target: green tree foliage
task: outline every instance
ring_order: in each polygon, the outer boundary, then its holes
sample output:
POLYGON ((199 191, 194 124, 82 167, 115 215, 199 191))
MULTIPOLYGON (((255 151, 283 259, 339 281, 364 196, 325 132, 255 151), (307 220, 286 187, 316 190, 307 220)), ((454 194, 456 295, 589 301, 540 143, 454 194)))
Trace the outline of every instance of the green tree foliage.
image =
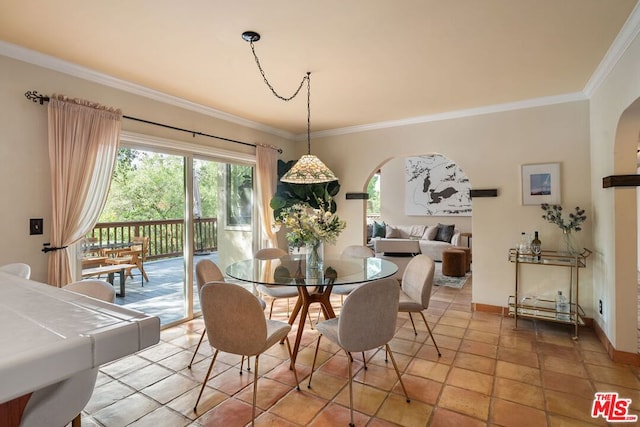
POLYGON ((367 192, 369 196, 367 207, 367 214, 380 214, 380 192, 379 187, 380 175, 375 173, 370 180, 367 188, 367 192))
MULTIPOLYGON (((107 202, 98 222, 138 221, 166 219, 184 219, 184 179, 185 173, 184 158, 179 156, 136 150, 128 148, 120 148, 107 202)), ((217 191, 219 179, 218 163, 201 161, 196 163, 196 173, 198 174, 203 216, 217 216, 217 191)))

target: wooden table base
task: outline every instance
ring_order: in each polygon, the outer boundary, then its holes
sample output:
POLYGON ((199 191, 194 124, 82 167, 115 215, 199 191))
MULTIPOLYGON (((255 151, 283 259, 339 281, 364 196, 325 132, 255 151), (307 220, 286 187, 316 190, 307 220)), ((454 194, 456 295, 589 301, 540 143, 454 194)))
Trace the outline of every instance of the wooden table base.
POLYGON ((299 349, 304 327, 311 303, 319 303, 325 319, 330 319, 336 317, 330 302, 330 298, 333 285, 324 285, 317 292, 309 293, 307 286, 297 286, 299 296, 293 309, 288 322, 292 326, 299 314, 299 323, 295 341, 292 351, 292 362, 295 363, 299 349))

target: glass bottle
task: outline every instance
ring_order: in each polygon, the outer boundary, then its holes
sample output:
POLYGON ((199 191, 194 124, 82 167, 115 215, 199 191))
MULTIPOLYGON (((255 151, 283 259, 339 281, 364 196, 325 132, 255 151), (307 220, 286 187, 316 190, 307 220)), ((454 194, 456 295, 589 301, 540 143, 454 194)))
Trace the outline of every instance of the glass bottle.
POLYGON ((556 317, 558 320, 569 321, 571 320, 570 315, 570 305, 566 296, 561 293, 563 292, 559 290, 556 296, 556 317))
POLYGON ((540 258, 541 250, 541 240, 540 242, 538 231, 535 231, 533 240, 531 242, 531 251, 533 255, 534 255, 533 260, 539 262, 541 257, 540 258))

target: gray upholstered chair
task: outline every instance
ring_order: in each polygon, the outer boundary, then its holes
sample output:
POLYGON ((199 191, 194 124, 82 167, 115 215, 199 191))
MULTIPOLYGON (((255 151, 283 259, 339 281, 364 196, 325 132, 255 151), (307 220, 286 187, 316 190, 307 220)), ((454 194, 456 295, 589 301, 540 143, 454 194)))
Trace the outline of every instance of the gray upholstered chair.
MULTIPOLYGON (((196 282, 199 296, 202 287, 208 282, 221 281, 225 280, 222 272, 214 262, 208 259, 203 259, 196 264, 196 282)), ((201 335, 188 366, 190 370, 197 353, 206 334, 206 329, 204 329, 201 335)))
POLYGON ((266 319, 261 306, 259 302, 251 292, 237 285, 224 282, 209 282, 202 287, 200 292, 202 311, 209 343, 215 351, 193 410, 197 412, 197 407, 217 356, 220 351, 249 357, 255 355, 255 362, 253 388, 252 425, 255 419, 256 398, 259 366, 259 356, 273 345, 284 339, 287 345, 290 359, 290 366, 294 373, 296 384, 298 384, 297 374, 291 356, 291 348, 287 335, 291 329, 290 325, 284 322, 266 319))
POLYGON ((399 288, 397 280, 391 278, 387 278, 366 283, 354 290, 345 300, 339 317, 318 323, 315 328, 321 333, 317 341, 308 387, 311 388, 311 382, 320 343, 320 339, 324 336, 334 343, 338 345, 346 352, 348 357, 350 406, 351 418, 350 426, 354 426, 353 417, 353 398, 351 356, 351 352, 362 352, 384 346, 390 357, 408 403, 409 399, 395 360, 388 344, 395 334, 395 329, 398 310, 399 288))
POLYGON ((63 288, 65 290, 78 293, 111 303, 115 302, 116 293, 114 287, 108 282, 103 280, 94 279, 90 280, 83 280, 67 284, 63 288))
POLYGON ((419 254, 411 259, 407 265, 403 274, 399 299, 399 312, 404 312, 408 313, 416 336, 417 333, 411 313, 420 313, 430 335, 439 356, 442 356, 423 312, 428 309, 430 301, 435 269, 434 261, 428 256, 423 254, 419 254))
MULTIPOLYGON (((278 299, 286 299, 298 297, 298 289, 294 286, 290 286, 271 285, 257 284, 257 289, 260 294, 269 296, 271 300, 268 318, 271 320, 274 302, 278 299)), ((254 254, 254 258, 260 260, 275 260, 287 255, 287 252, 279 248, 264 248, 259 250, 254 254)), ((287 300, 287 316, 289 313, 288 309, 289 305, 287 300)))
MULTIPOLYGON (((343 257, 348 257, 353 258, 362 259, 370 257, 375 257, 375 254, 372 249, 366 246, 360 245, 351 245, 346 247, 343 251, 341 255, 343 257)), ((355 289, 362 284, 352 284, 350 285, 334 285, 332 293, 341 296, 341 302, 344 296, 348 295, 355 289)))
MULTIPOLYGON (((196 264, 196 282, 199 296, 201 288, 208 282, 218 282, 225 281, 224 275, 216 263, 209 259, 203 259, 196 264)), ((191 369, 194 360, 197 353, 206 334, 206 328, 202 333, 193 354, 189 364, 187 368, 191 369)), ((263 310, 266 308, 266 304, 263 300, 258 298, 263 310)), ((243 356, 240 367, 240 373, 242 373, 242 367, 244 360, 243 356)), ((247 361, 247 370, 250 370, 249 361, 247 361)))
POLYGON ((29 279, 30 277, 31 270, 29 265, 24 263, 11 263, 0 266, 0 271, 17 276, 22 278, 29 279))
MULTIPOLYGON (((71 422, 74 427, 81 424, 81 412, 91 397, 95 384, 99 368, 93 368, 81 372, 65 380, 33 392, 25 408, 20 425, 22 427, 59 426, 64 426, 71 422)), ((112 285, 105 281, 99 280, 83 280, 63 286, 64 290, 81 294, 107 302, 114 303, 116 294, 112 285)))

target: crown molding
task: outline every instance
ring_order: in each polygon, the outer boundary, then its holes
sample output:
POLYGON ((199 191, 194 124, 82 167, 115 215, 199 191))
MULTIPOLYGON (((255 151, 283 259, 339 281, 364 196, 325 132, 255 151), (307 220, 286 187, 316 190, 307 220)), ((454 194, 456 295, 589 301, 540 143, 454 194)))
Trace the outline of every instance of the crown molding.
POLYGON ((640 31, 640 3, 637 3, 605 55, 586 85, 583 91, 588 98, 591 98, 593 94, 601 85, 628 48, 636 37, 640 31))
MULTIPOLYGON (((588 99, 583 92, 576 92, 574 93, 530 99, 521 101, 492 105, 469 109, 453 111, 398 120, 375 123, 315 132, 311 134, 314 137, 328 137, 375 130, 432 122, 489 114, 545 106, 570 102, 583 101, 588 99)), ((301 140, 306 139, 306 134, 296 135, 296 140, 301 140)))
POLYGON ((72 63, 0 40, 0 54, 8 57, 72 76, 161 102, 218 119, 233 123, 280 137, 291 140, 296 137, 293 133, 274 128, 208 107, 154 90, 79 66, 72 63))

